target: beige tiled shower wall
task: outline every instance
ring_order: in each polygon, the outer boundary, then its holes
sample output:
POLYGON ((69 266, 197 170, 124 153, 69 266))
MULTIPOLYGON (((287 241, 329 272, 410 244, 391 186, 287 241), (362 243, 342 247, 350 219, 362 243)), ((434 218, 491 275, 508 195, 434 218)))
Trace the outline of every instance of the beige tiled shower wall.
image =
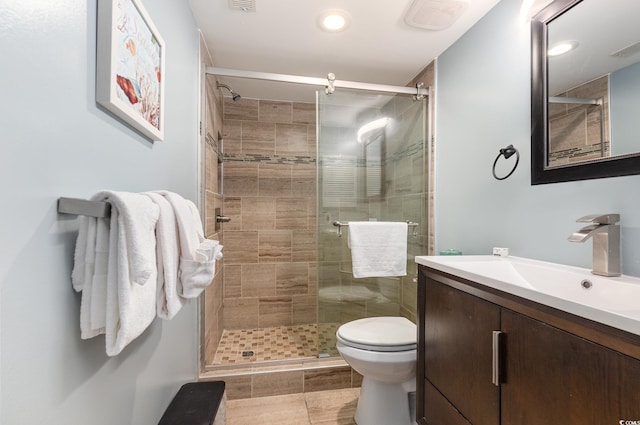
POLYGON ((315 163, 316 147, 315 104, 252 99, 242 99, 236 102, 224 97, 223 118, 224 125, 223 148, 224 214, 232 219, 224 225, 224 323, 227 330, 317 323, 316 246, 316 174, 315 163))
MULTIPOLYGON (((204 152, 204 174, 205 230, 205 236, 210 239, 219 240, 224 245, 221 232, 215 230, 215 208, 222 208, 222 191, 220 175, 221 168, 219 162, 220 154, 220 142, 222 131, 222 97, 216 87, 215 76, 206 76, 206 110, 205 114, 206 120, 205 124, 206 132, 204 152)), ((204 361, 206 362, 213 359, 224 328, 222 313, 223 281, 223 271, 222 262, 218 262, 215 275, 213 281, 206 290, 202 301, 204 308, 204 317, 200 319, 204 336, 203 347, 204 361)), ((205 65, 209 66, 213 65, 203 40, 201 44, 201 56, 205 65)))
POLYGON ((572 103, 549 103, 549 165, 559 165, 609 156, 609 77, 606 75, 555 96, 560 97, 587 99, 602 99, 603 105, 584 105, 572 103))

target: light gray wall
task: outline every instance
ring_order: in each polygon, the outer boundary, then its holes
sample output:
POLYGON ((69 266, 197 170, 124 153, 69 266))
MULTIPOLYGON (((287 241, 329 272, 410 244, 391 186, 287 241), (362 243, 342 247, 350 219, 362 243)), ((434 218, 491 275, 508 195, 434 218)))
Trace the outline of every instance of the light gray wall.
POLYGON ((638 152, 640 136, 640 124, 637 119, 640 115, 640 63, 636 63, 613 73, 610 76, 610 99, 611 135, 611 149, 613 154, 622 154, 638 152))
POLYGON ((95 105, 95 53, 97 0, 82 1, 72 0, 0 0, 0 77, 0 192, 2 197, 0 213, 1 404, 0 422, 4 424, 67 424, 115 425, 156 423, 180 385, 197 377, 197 332, 196 305, 192 302, 171 322, 156 320, 148 330, 115 358, 106 357, 103 336, 82 342, 79 335, 79 295, 72 290, 70 277, 78 219, 56 214, 56 201, 59 196, 88 197, 100 189, 138 191, 166 188, 195 201, 197 197, 197 134, 198 34, 187 2, 171 0, 144 0, 144 5, 166 42, 166 141, 151 143, 95 105))
POLYGON ((566 237, 581 226, 574 220, 590 213, 620 213, 622 218, 622 267, 625 274, 640 276, 640 198, 638 191, 640 176, 634 176, 534 186, 530 186, 530 37, 528 24, 519 19, 519 1, 503 0, 476 25, 442 55, 437 60, 436 189, 436 250, 458 248, 466 254, 490 254, 493 246, 509 247, 513 255, 585 267, 591 267, 591 241, 581 244, 567 242, 566 237), (521 152, 520 166, 508 180, 498 181, 491 176, 491 167, 499 149, 511 143, 521 152))

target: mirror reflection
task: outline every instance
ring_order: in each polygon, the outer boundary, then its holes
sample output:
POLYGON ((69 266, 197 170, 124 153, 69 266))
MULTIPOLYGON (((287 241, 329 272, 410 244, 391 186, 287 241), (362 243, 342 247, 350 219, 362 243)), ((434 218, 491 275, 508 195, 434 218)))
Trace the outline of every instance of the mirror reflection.
POLYGON ((366 174, 366 193, 367 197, 378 197, 384 195, 383 191, 384 185, 383 169, 382 165, 383 161, 383 136, 377 138, 366 145, 365 150, 366 174))
POLYGON ((640 16, 640 0, 610 0, 604 1, 584 0, 547 24, 548 106, 548 137, 546 167, 558 167, 623 155, 634 155, 640 153, 640 26, 637 21, 640 16))

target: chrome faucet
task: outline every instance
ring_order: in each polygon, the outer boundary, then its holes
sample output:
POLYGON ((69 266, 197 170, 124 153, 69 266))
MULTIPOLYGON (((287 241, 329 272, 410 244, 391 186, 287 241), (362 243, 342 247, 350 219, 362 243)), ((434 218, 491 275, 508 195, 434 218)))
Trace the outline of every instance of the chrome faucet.
POLYGON ((597 275, 608 276, 619 276, 621 272, 620 247, 620 228, 619 224, 620 218, 619 214, 598 214, 582 217, 576 221, 580 223, 592 223, 569 236, 568 240, 571 242, 583 242, 593 236, 593 248, 592 273, 597 275))

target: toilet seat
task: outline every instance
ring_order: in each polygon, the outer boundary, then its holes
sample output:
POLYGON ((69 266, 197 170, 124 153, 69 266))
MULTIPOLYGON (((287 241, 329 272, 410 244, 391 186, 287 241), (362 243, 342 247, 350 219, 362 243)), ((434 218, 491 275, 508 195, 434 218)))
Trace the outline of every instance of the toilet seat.
POLYGON ((336 333, 337 340, 343 344, 356 348, 370 351, 387 352, 395 352, 415 350, 417 341, 417 334, 416 325, 404 317, 375 317, 355 320, 342 325, 336 333))

